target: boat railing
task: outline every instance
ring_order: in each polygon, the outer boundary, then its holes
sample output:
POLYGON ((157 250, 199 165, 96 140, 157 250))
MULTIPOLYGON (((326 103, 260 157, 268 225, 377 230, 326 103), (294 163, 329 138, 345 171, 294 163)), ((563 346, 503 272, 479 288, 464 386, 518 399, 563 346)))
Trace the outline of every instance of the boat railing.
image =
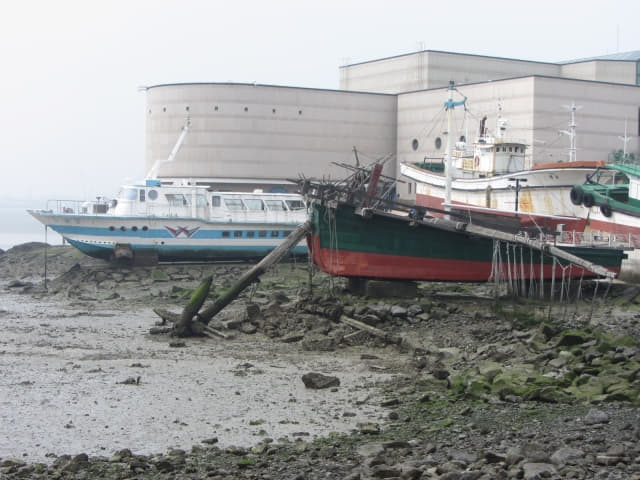
POLYGON ((640 248, 640 235, 628 234, 616 234, 607 232, 593 231, 563 231, 558 235, 557 242, 560 243, 575 245, 590 245, 607 246, 621 248, 640 248))
POLYGON ((107 213, 109 206, 107 200, 98 198, 97 200, 89 201, 64 199, 48 200, 46 204, 46 211, 51 213, 60 214, 79 214, 94 215, 107 213))

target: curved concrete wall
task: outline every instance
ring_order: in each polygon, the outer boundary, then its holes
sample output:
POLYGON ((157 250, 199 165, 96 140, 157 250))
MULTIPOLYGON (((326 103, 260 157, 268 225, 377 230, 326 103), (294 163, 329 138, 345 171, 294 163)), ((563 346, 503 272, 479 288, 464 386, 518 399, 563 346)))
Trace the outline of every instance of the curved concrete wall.
MULTIPOLYGON (((345 177, 347 172, 332 163, 337 162, 354 164, 353 146, 359 150, 361 162, 367 162, 396 152, 397 96, 389 95, 244 84, 228 84, 208 83, 160 85, 147 88, 146 167, 148 172, 157 160, 167 159, 177 140, 182 127, 189 117, 190 129, 174 161, 159 166, 158 178, 190 178, 215 185, 227 182, 228 189, 244 189, 243 180, 260 187, 250 179, 262 179, 268 184, 276 184, 286 179, 295 179, 300 176, 320 178, 328 176, 337 179, 345 177)), ((388 162, 384 173, 395 177, 395 162, 388 162)))

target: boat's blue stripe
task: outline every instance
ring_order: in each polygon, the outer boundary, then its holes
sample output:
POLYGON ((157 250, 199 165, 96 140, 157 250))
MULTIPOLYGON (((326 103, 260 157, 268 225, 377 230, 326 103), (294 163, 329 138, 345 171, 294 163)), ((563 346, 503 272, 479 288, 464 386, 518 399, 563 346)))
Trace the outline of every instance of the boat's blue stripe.
MULTIPOLYGON (((162 239, 164 238, 169 239, 174 238, 183 239, 187 238, 187 234, 181 233, 176 236, 172 235, 167 229, 150 229, 145 231, 140 228, 136 231, 129 229, 122 230, 118 228, 111 229, 102 227, 89 227, 69 225, 61 225, 55 224, 48 227, 62 235, 78 235, 94 237, 125 237, 151 239, 151 238, 162 239)), ((291 227, 274 227, 267 229, 233 229, 233 228, 214 230, 200 228, 189 238, 196 239, 228 239, 239 238, 250 239, 283 238, 288 236, 297 227, 292 225, 291 227), (266 236, 258 236, 261 231, 266 232, 266 236), (248 232, 253 232, 253 237, 248 236, 248 232), (241 231, 241 235, 235 233, 241 231), (277 236, 272 232, 278 232, 277 236)))

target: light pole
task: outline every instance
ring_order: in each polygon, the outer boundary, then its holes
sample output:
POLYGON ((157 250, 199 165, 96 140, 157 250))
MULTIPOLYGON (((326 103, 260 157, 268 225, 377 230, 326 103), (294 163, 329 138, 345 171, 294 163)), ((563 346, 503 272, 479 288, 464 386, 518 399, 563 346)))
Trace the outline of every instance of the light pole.
POLYGON ((519 202, 519 192, 521 188, 520 183, 523 182, 527 182, 527 179, 510 177, 508 180, 510 181, 514 181, 516 182, 515 191, 516 194, 515 199, 515 210, 516 214, 518 212, 519 202))

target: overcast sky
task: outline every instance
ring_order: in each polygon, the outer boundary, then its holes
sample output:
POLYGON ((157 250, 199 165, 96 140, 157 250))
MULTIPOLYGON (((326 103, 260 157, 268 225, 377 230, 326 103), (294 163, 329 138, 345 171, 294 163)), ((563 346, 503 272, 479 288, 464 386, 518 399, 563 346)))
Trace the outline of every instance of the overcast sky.
POLYGON ((141 86, 179 82, 243 82, 338 89, 339 66, 427 49, 553 62, 640 49, 639 0, 471 1, 368 1, 330 0, 317 1, 115 0, 0 0, 0 161, 2 177, 1 204, 15 198, 43 207, 42 198, 91 198, 98 194, 113 196, 122 182, 144 177, 145 94, 141 86))

